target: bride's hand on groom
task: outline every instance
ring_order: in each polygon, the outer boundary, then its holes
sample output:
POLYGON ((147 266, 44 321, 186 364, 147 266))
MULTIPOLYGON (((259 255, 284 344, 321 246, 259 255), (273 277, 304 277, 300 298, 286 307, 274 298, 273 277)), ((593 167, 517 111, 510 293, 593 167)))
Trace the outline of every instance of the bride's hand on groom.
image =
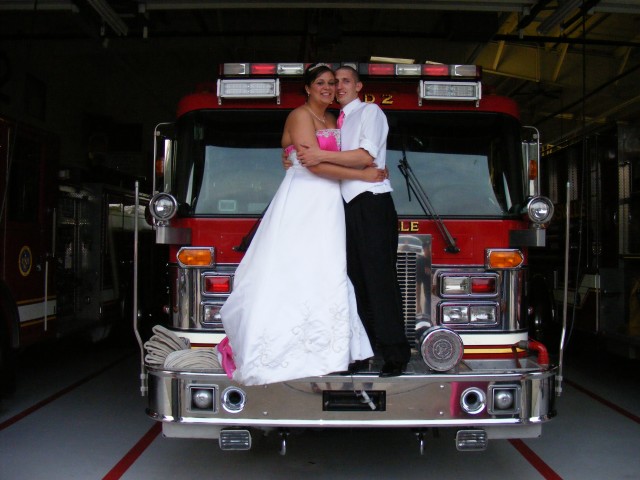
POLYGON ((303 166, 308 167, 317 165, 322 162, 322 150, 316 146, 312 146, 301 144, 299 149, 296 151, 298 159, 303 166))
POLYGON ((374 183, 383 181, 387 177, 387 173, 386 169, 380 169, 374 166, 369 166, 362 170, 364 178, 362 179, 365 181, 374 183))

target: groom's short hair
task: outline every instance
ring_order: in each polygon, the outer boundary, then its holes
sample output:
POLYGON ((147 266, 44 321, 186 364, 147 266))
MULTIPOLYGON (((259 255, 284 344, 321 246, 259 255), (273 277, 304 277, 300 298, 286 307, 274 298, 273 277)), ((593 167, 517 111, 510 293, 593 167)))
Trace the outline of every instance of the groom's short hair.
POLYGON ((360 76, 358 72, 355 68, 350 65, 344 65, 339 67, 334 71, 336 72, 340 70, 346 70, 350 71, 353 77, 356 82, 361 82, 360 76))

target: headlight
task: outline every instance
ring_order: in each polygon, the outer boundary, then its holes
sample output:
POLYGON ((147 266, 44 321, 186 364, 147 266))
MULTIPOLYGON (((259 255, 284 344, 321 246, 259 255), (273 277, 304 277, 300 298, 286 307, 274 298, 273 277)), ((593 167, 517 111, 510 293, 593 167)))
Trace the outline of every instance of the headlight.
POLYGON ((157 221, 162 223, 166 222, 175 216, 178 207, 177 200, 172 195, 165 193, 158 193, 152 197, 149 207, 151 214, 157 221))
POLYGON ((538 225, 548 223, 552 218, 554 211, 554 207, 551 201, 545 197, 534 197, 527 203, 527 213, 532 222, 538 225))

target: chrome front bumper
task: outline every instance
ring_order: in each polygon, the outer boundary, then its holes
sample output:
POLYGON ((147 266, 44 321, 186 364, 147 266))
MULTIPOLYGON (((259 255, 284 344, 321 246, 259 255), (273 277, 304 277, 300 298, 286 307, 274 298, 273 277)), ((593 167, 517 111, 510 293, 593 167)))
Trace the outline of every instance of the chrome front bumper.
POLYGON ((251 428, 354 427, 392 427, 425 428, 429 427, 482 428, 489 432, 489 438, 523 438, 540 435, 540 425, 554 416, 554 386, 557 367, 538 366, 533 359, 464 361, 455 372, 429 373, 423 363, 415 358, 407 368, 407 374, 398 377, 380 378, 375 371, 346 375, 335 374, 261 386, 246 387, 233 382, 222 372, 189 372, 148 368, 149 403, 147 412, 152 418, 181 428, 167 428, 178 436, 190 437, 188 426, 193 426, 194 437, 208 437, 207 428, 234 427, 251 428))

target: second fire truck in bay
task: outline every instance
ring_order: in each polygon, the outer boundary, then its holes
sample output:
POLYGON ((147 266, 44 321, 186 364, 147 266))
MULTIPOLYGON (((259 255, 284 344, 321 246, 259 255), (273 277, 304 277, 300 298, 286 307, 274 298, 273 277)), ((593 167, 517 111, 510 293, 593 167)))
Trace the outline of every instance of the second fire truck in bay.
MULTIPOLYGON (((153 246, 153 232, 144 217, 144 206, 149 199, 148 195, 136 195, 134 179, 108 169, 60 168, 57 136, 12 119, 0 118, 0 394, 10 393, 15 387, 16 366, 22 349, 64 337, 74 336, 96 342, 116 333, 132 334, 134 236, 137 222, 140 245, 153 246)), ((139 305, 150 304, 154 293, 152 277, 148 274, 139 305)), ((139 256, 140 267, 147 273, 154 262, 150 257, 156 249, 144 248, 139 256)))
MULTIPOLYGON (((161 163, 150 206, 158 245, 169 245, 169 303, 165 306, 168 322, 146 346, 142 389, 148 396, 148 415, 162 423, 164 436, 217 439, 223 450, 250 449, 253 431, 276 430, 281 434, 281 451, 285 453, 288 431, 300 428, 404 427, 416 430, 422 451, 426 429, 452 429, 459 450, 483 450, 490 439, 527 438, 540 436, 543 423, 554 417, 557 368, 550 360, 546 348, 531 335, 529 323, 536 307, 528 299, 528 249, 545 246, 545 227, 554 212, 552 203, 540 194, 538 173, 540 144, 536 129, 522 127, 517 106, 512 100, 482 91, 481 71, 477 66, 428 64, 353 64, 363 79, 362 101, 379 103, 390 124, 387 158, 399 220, 398 279, 403 293, 406 334, 413 347, 412 360, 403 376, 379 378, 380 359, 374 357, 369 369, 352 375, 335 374, 248 388, 229 379, 222 369, 202 364, 158 361, 158 343, 204 354, 226 337, 219 312, 234 286, 234 273, 261 217, 283 176, 280 141, 287 113, 305 101, 301 78, 305 65, 301 63, 221 64, 217 83, 202 88, 180 101, 176 124, 157 126, 156 142, 161 163)), ((278 321, 265 311, 265 322, 278 321)))

